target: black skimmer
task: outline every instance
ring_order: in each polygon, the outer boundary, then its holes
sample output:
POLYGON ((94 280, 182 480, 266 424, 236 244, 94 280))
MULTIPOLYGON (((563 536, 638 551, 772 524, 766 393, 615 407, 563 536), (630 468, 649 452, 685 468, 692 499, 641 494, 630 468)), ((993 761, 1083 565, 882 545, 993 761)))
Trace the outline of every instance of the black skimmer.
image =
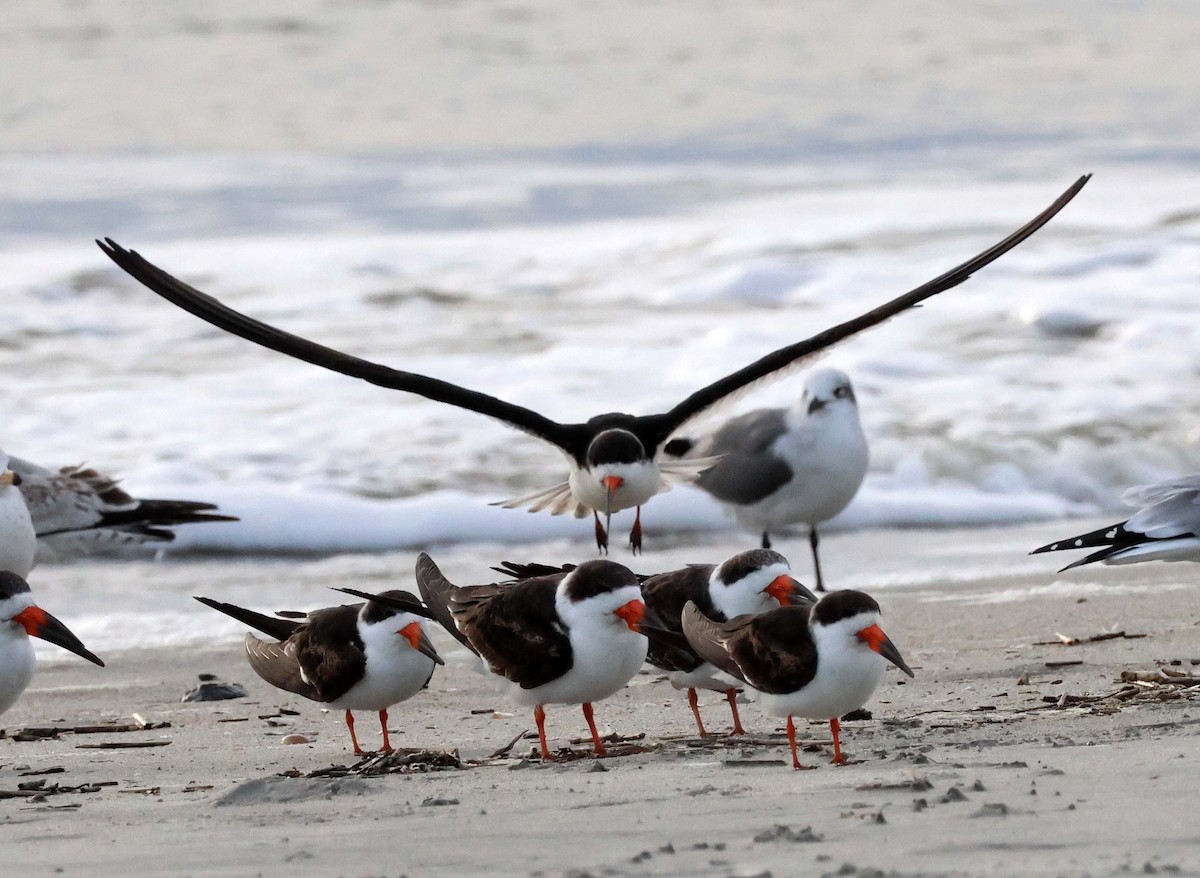
POLYGON ((771 548, 770 533, 797 524, 807 525, 818 593, 825 591, 818 552, 818 524, 839 514, 855 496, 868 469, 868 447, 860 425, 855 395, 848 376, 836 369, 819 369, 805 379, 803 394, 795 407, 754 410, 730 420, 711 435, 695 440, 676 437, 663 448, 667 455, 717 456, 719 461, 700 475, 695 484, 721 502, 742 527, 761 535, 763 548, 771 548))
POLYGON ((11 466, 11 459, 0 451, 0 571, 8 571, 22 578, 27 577, 35 564, 37 537, 28 507, 20 491, 21 477, 11 466))
POLYGON ((0 715, 8 710, 15 702, 31 681, 36 665, 35 654, 29 637, 37 637, 61 647, 99 666, 105 663, 84 647, 81 641, 59 620, 35 604, 28 583, 21 577, 9 571, 0 571, 0 715))
POLYGON ((682 610, 690 601, 714 621, 723 622, 733 618, 761 613, 798 600, 815 603, 817 597, 791 576, 787 560, 776 551, 757 549, 737 554, 720 565, 697 564, 648 578, 641 584, 644 600, 666 630, 679 636, 672 642, 652 636, 647 659, 652 665, 668 672, 668 679, 676 689, 686 689, 699 734, 706 735, 698 705, 697 689, 701 688, 724 693, 731 709, 733 724, 732 735, 744 734, 736 703, 740 684, 699 655, 683 637, 682 610))
POLYGON ((1035 218, 998 243, 938 277, 885 304, 805 340, 783 347, 693 393, 665 413, 639 416, 616 412, 597 415, 584 423, 562 424, 530 409, 438 379, 370 362, 294 335, 237 312, 164 271, 137 253, 107 239, 96 243, 123 270, 168 301, 219 328, 280 353, 383 387, 404 391, 486 415, 551 443, 568 457, 570 469, 566 482, 499 504, 509 508, 530 506, 530 511, 573 512, 578 518, 593 512, 598 547, 606 549, 610 513, 636 506, 639 510, 629 538, 635 551, 641 548, 640 506, 675 483, 695 478, 707 464, 697 460, 662 460, 661 450, 672 434, 710 407, 749 385, 776 377, 824 349, 966 281, 974 273, 1024 241, 1057 214, 1080 191, 1091 175, 1084 175, 1035 218))
POLYGON ((683 610, 683 630, 689 642, 703 658, 755 689, 766 713, 787 717, 787 730, 794 768, 800 769, 793 716, 830 720, 836 765, 844 762, 840 746, 840 717, 863 706, 883 679, 886 662, 891 662, 911 677, 913 673, 878 623, 882 613, 876 601, 862 592, 843 590, 827 594, 814 604, 789 605, 754 616, 736 618, 724 623, 709 619, 691 602, 683 610))
POLYGON ((515 582, 458 587, 450 582, 427 554, 421 553, 416 564, 416 578, 423 599, 445 629, 486 663, 491 673, 510 682, 511 694, 520 705, 533 707, 543 759, 551 759, 545 732, 545 704, 581 704, 598 757, 607 753, 596 726, 592 704, 617 692, 641 669, 647 655, 648 639, 639 629, 644 619, 657 625, 651 614, 648 618, 637 577, 625 567, 607 560, 588 560, 572 570, 515 582))
POLYGON ((431 617, 429 611, 409 592, 394 590, 370 596, 366 603, 323 608, 303 614, 287 613, 288 618, 276 618, 204 597, 195 599, 275 639, 267 642, 247 633, 244 646, 251 667, 268 684, 343 711, 356 756, 364 753, 357 740, 352 710, 378 712, 383 737, 382 752, 392 750, 387 726, 388 708, 417 694, 429 683, 436 665, 443 663, 424 630, 422 619, 431 617))
POLYGON ((134 498, 124 491, 113 478, 85 466, 67 466, 55 471, 18 458, 9 458, 9 467, 20 479, 19 489, 31 517, 41 556, 64 558, 116 546, 174 541, 173 526, 191 523, 238 521, 236 517, 215 513, 216 505, 201 502, 134 498))
MULTIPOLYGON (((718 621, 769 610, 796 600, 815 602, 817 597, 791 576, 787 560, 776 551, 758 549, 737 554, 721 564, 691 564, 681 569, 651 576, 635 575, 641 583, 643 599, 656 621, 644 629, 649 638, 647 662, 668 672, 668 678, 675 689, 688 689, 688 700, 701 736, 707 735, 698 707, 697 688, 703 688, 724 693, 732 712, 734 734, 744 734, 736 703, 740 684, 699 656, 683 635, 681 615, 684 606, 690 601, 696 603, 706 615, 718 621)), ((576 568, 568 563, 559 567, 536 563, 506 562, 492 569, 519 580, 564 573, 576 568)))
POLYGON ((1122 496, 1123 502, 1139 510, 1127 520, 1087 533, 1053 542, 1033 550, 1030 554, 1086 548, 1100 549, 1065 566, 1059 572, 1095 562, 1116 565, 1156 560, 1171 561, 1200 561, 1200 474, 1192 474, 1181 478, 1129 489, 1122 496))

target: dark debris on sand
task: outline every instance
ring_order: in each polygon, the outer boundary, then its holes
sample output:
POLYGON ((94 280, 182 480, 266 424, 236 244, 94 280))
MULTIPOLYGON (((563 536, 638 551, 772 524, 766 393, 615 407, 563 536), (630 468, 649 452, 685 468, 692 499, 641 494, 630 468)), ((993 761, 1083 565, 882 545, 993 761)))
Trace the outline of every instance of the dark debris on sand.
POLYGON ((410 774, 463 769, 471 766, 461 761, 457 750, 433 750, 402 748, 390 751, 368 754, 358 762, 351 765, 336 765, 308 772, 296 770, 284 772, 283 776, 301 778, 333 778, 353 776, 376 776, 390 774, 410 774))

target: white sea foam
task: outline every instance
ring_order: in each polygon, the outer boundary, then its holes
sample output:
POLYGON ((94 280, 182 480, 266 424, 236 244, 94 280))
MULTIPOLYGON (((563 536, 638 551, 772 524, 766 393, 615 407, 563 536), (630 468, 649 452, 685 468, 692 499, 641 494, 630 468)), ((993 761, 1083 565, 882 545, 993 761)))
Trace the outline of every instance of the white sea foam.
MULTIPOLYGON (((86 462, 119 474, 138 492, 214 500, 244 522, 182 529, 180 547, 261 552, 373 551, 446 542, 590 539, 590 523, 489 508, 486 503, 561 480, 567 468, 556 451, 485 418, 322 371, 217 332, 141 288, 110 265, 88 239, 106 233, 245 312, 361 356, 476 387, 567 421, 614 409, 662 411, 705 382, 915 286, 1002 237, 1046 205, 1074 176, 1067 172, 1005 179, 865 175, 854 167, 823 177, 806 165, 493 163, 468 166, 390 166, 370 159, 93 158, 63 177, 60 164, 11 156, 0 160, 0 202, 21 206, 30 221, 10 220, 0 241, 6 303, 0 348, 6 379, 2 448, 46 464, 86 462)), ((1094 181, 1048 228, 962 286, 840 347, 828 359, 854 378, 873 456, 864 491, 834 526, 977 524, 1116 512, 1122 488, 1195 470, 1200 328, 1194 319, 1200 180, 1157 167, 1098 167, 1094 181)), ((731 527, 718 509, 699 492, 678 490, 653 501, 644 514, 650 533, 731 527)), ((790 402, 798 384, 786 380, 746 395, 727 410, 790 402)))

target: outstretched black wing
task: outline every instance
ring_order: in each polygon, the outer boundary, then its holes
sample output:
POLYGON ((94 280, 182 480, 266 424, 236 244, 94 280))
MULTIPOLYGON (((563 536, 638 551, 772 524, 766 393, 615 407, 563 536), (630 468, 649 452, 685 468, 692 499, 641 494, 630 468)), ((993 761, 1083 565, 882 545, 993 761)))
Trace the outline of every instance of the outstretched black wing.
POLYGON ((286 355, 386 388, 410 392, 426 398, 489 416, 571 452, 587 440, 585 426, 560 424, 529 409, 439 379, 395 369, 343 353, 284 331, 242 314, 169 274, 134 251, 125 249, 110 238, 96 243, 119 267, 148 288, 179 307, 220 329, 286 355))
POLYGON ((753 363, 695 392, 666 413, 636 419, 635 432, 651 454, 686 422, 721 400, 752 383, 771 377, 781 377, 783 369, 800 366, 805 359, 851 336, 877 325, 932 296, 961 284, 974 273, 1014 248, 1039 230, 1076 196, 1090 178, 1089 174, 1081 177, 1045 210, 1003 240, 940 276, 874 309, 805 340, 770 353, 753 363))

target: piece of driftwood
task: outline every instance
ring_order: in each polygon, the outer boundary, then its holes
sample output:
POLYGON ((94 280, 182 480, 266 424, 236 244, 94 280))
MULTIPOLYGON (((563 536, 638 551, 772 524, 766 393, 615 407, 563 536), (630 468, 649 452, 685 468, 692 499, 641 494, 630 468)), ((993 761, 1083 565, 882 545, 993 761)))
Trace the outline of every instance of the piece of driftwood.
MULTIPOLYGON (((606 744, 620 744, 645 740, 645 732, 632 735, 624 736, 614 732, 607 735, 601 736, 601 741, 606 744)), ((569 743, 573 745, 586 744, 592 744, 592 737, 571 738, 569 743)))
POLYGON ((39 770, 31 770, 20 772, 18 776, 25 777, 47 775, 52 774, 65 773, 66 769, 62 766, 54 766, 39 770))
POLYGON ((856 791, 887 791, 894 790, 918 792, 928 791, 933 788, 932 782, 923 777, 919 777, 911 780, 892 783, 879 782, 855 786, 856 791))
POLYGON ((115 722, 39 727, 24 727, 13 731, 9 736, 12 740, 22 742, 56 739, 63 734, 112 734, 168 728, 172 725, 168 722, 149 722, 139 715, 134 713, 132 722, 115 722))
POLYGON ((1074 646, 1117 639, 1143 639, 1150 635, 1143 633, 1137 633, 1131 634, 1122 630, 1118 631, 1104 632, 1094 636, 1079 638, 1066 635, 1060 632, 1055 632, 1055 640, 1047 641, 1038 641, 1033 645, 1074 646))
POLYGON ((117 781, 88 782, 79 785, 49 784, 45 779, 17 784, 16 790, 0 790, 0 799, 22 798, 32 802, 44 801, 46 796, 78 793, 83 794, 95 793, 106 787, 119 785, 117 781))
POLYGON ((77 744, 75 749, 126 749, 149 748, 166 746, 172 743, 170 740, 156 740, 152 741, 109 741, 92 744, 77 744))
POLYGON ((530 732, 526 729, 521 731, 505 745, 489 754, 489 759, 497 759, 505 757, 509 754, 514 746, 530 732))
POLYGON ((1122 682, 1138 682, 1183 687, 1200 686, 1200 677, 1192 676, 1163 667, 1152 673, 1125 671, 1121 673, 1120 678, 1122 682))
POLYGON ((1068 707, 1091 707, 1097 711, 1110 711, 1126 704, 1145 704, 1200 697, 1200 678, 1162 666, 1153 672, 1122 671, 1117 681, 1125 685, 1114 691, 1097 695, 1079 695, 1064 693, 1058 696, 1042 696, 1044 704, 1024 709, 1025 712, 1049 709, 1060 709, 1068 707))

